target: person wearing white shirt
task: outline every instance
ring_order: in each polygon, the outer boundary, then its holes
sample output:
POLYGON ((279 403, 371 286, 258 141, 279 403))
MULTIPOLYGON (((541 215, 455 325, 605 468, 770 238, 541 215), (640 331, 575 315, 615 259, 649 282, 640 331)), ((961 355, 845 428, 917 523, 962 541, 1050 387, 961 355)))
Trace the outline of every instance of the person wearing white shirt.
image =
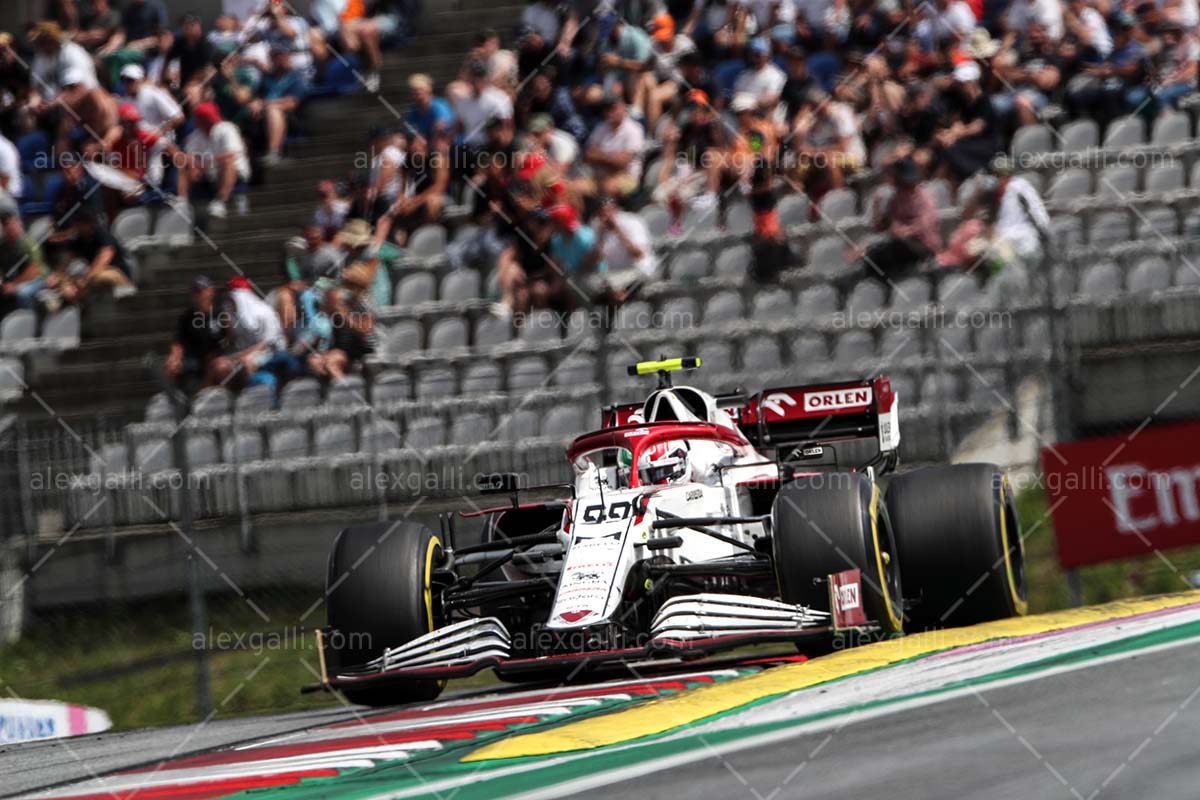
POLYGON ((453 104, 459 133, 464 144, 471 146, 480 146, 486 142, 486 125, 489 119, 511 119, 513 115, 512 101, 507 94, 490 83, 487 63, 481 60, 473 60, 468 66, 470 82, 470 91, 454 100, 453 104))
POLYGON ((734 95, 747 94, 753 96, 760 110, 768 110, 776 105, 787 79, 786 74, 770 60, 770 45, 764 38, 756 38, 751 41, 747 49, 749 66, 739 74, 734 85, 734 95))
POLYGON ((187 138, 184 149, 192 161, 189 169, 179 170, 179 196, 189 198, 191 188, 197 185, 205 185, 213 195, 208 207, 208 215, 223 219, 226 215, 226 204, 240 183, 244 185, 250 176, 250 162, 240 132, 234 123, 223 121, 214 102, 206 102, 198 105, 193 111, 196 127, 187 138))
POLYGON ((615 197, 627 195, 637 190, 642 169, 641 154, 645 140, 643 127, 629 117, 625 102, 617 97, 606 100, 603 112, 604 121, 597 125, 588 139, 585 151, 585 159, 591 166, 597 178, 597 187, 600 194, 615 197))
POLYGON ((610 201, 603 203, 597 214, 595 226, 599 236, 602 260, 608 267, 602 278, 617 302, 621 302, 630 288, 636 284, 654 279, 657 275, 658 265, 654 251, 653 238, 647 225, 638 215, 620 210, 610 201))
POLYGON ((181 107, 167 91, 146 81, 144 68, 137 64, 128 64, 122 68, 120 75, 128 96, 135 104, 141 117, 143 127, 171 141, 175 141, 174 131, 184 120, 184 114, 181 107))
POLYGON ((76 92, 84 93, 99 86, 94 63, 90 55, 80 46, 69 40, 56 22, 44 21, 37 24, 28 36, 35 47, 35 54, 30 68, 33 93, 47 103, 53 102, 66 87, 63 79, 69 73, 79 76, 76 92))
POLYGON ((19 200, 23 193, 23 178, 21 170, 21 163, 19 153, 15 145, 0 133, 0 188, 11 197, 19 200))
POLYGON ((999 178, 1001 196, 994 231, 995 240, 1009 244, 1015 253, 1027 263, 1034 261, 1042 253, 1038 229, 1049 230, 1050 220, 1037 190, 1024 177, 1012 176, 999 178))
POLYGON ((1102 14, 1092 6, 1092 0, 1071 0, 1064 10, 1065 26, 1072 32, 1082 45, 1089 46, 1102 58, 1107 58, 1113 47, 1112 37, 1102 14))
POLYGON ((1004 21, 1010 31, 1019 33, 1027 28, 1030 23, 1038 23, 1052 41, 1060 41, 1064 34, 1063 8, 1059 0, 1015 0, 1009 9, 1004 21))
POLYGON ((532 138, 546 153, 549 158, 566 170, 571 168, 579 156, 579 146, 576 140, 569 134, 555 127, 552 118, 549 114, 540 113, 532 116, 527 126, 527 131, 532 138))
POLYGON ((544 42, 551 43, 557 42, 561 29, 561 20, 554 0, 533 0, 523 11, 521 17, 521 24, 532 28, 544 42))
POLYGON ((962 41, 969 37, 976 25, 976 19, 969 5, 962 0, 936 0, 936 13, 927 16, 918 23, 915 30, 918 37, 935 45, 947 39, 962 41))

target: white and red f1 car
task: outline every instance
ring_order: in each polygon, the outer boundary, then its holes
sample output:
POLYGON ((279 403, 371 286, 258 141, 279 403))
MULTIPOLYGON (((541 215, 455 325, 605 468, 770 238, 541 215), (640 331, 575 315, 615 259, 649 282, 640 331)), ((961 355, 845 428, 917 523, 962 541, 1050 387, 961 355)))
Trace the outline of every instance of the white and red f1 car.
POLYGON ((659 385, 643 403, 608 407, 600 430, 581 435, 566 450, 575 478, 552 499, 524 503, 514 475, 487 475, 490 493, 510 494, 507 505, 458 516, 484 516, 483 542, 455 547, 454 514, 445 515, 440 533, 410 522, 355 525, 340 532, 331 551, 326 592, 328 624, 322 635, 322 681, 306 689, 339 689, 357 703, 386 704, 435 697, 447 680, 491 668, 503 679, 546 679, 606 666, 684 659, 748 644, 778 641, 809 643, 844 635, 856 641, 915 629, 973 623, 1025 613, 1025 592, 1020 531, 1010 490, 1000 468, 985 463, 924 468, 879 480, 897 465, 898 399, 886 378, 717 396, 670 382, 671 371, 699 367, 698 358, 638 363, 630 374, 659 375, 659 385))

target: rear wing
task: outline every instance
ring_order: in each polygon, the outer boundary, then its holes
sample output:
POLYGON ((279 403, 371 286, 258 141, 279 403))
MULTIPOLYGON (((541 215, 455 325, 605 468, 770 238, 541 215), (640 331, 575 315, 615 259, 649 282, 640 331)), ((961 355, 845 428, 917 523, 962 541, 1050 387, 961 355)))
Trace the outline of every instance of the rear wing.
POLYGON ((758 447, 778 448, 852 439, 876 439, 883 455, 895 453, 899 445, 898 398, 886 376, 868 380, 766 389, 750 397, 736 414, 739 426, 751 443, 758 447))

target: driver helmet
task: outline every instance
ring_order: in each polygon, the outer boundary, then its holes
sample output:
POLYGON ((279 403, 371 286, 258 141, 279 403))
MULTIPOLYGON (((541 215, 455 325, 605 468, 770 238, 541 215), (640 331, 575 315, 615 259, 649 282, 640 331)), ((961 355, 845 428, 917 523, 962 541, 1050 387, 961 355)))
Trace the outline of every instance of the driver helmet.
POLYGON ((687 477, 688 471, 688 452, 683 442, 664 442, 652 446, 641 456, 639 468, 639 480, 644 485, 665 485, 679 482, 687 477))

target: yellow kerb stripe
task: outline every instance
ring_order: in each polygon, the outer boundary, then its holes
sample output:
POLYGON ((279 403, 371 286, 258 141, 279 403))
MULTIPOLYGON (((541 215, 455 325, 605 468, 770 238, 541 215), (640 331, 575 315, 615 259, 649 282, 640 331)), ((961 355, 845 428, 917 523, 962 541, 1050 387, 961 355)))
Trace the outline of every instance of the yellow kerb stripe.
POLYGON ((1111 620, 1174 607, 1200 603, 1200 592, 1192 592, 1133 600, 980 624, 970 627, 922 633, 837 652, 805 662, 791 664, 641 704, 634 707, 544 731, 507 738, 478 749, 462 760, 471 761, 548 755, 612 745, 663 733, 771 696, 791 692, 949 648, 967 646, 995 639, 1018 637, 1111 620))

